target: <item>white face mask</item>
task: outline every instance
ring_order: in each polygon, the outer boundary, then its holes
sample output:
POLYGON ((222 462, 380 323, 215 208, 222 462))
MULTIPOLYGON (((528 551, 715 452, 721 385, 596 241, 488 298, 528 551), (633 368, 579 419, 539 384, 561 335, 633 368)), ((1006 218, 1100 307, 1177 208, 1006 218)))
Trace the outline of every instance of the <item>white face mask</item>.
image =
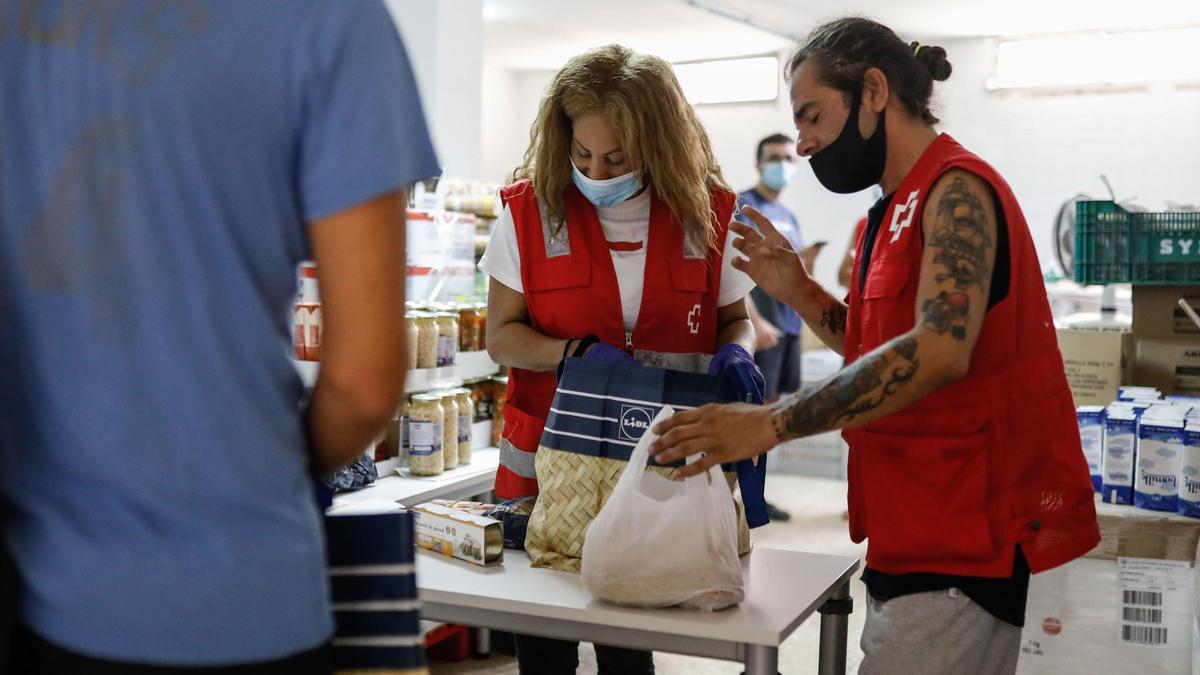
POLYGON ((604 180, 595 180, 584 175, 572 161, 572 176, 574 184, 587 199, 597 207, 610 208, 628 199, 640 191, 642 187, 641 178, 636 172, 632 171, 617 177, 604 180))

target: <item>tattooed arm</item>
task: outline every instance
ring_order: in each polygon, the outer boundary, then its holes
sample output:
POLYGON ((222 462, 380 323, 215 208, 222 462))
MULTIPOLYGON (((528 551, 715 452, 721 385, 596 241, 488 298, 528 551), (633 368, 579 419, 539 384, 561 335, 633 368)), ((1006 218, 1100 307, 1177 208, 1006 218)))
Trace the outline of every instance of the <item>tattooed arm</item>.
POLYGON ((963 376, 967 370, 986 310, 996 246, 996 221, 990 187, 974 175, 954 169, 938 180, 931 192, 922 220, 925 245, 918 289, 914 328, 868 353, 825 382, 789 396, 770 407, 735 404, 705 407, 679 414, 655 428, 661 437, 650 450, 662 464, 702 451, 706 457, 678 470, 680 476, 693 475, 712 465, 756 456, 784 441, 830 430, 859 426, 897 412, 963 376))

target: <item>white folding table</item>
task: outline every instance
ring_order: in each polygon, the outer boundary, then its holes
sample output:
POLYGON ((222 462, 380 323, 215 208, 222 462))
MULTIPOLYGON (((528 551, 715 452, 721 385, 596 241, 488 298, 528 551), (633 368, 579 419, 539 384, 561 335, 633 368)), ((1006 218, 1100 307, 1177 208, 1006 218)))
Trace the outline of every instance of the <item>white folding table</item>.
POLYGON ((821 612, 819 671, 822 675, 841 675, 845 672, 848 619, 851 608, 848 583, 860 564, 857 558, 758 548, 743 560, 747 598, 734 608, 712 613, 678 609, 649 610, 618 607, 592 599, 576 574, 532 568, 524 553, 506 549, 504 565, 483 568, 422 550, 417 555, 417 578, 423 618, 464 625, 629 648, 676 653, 744 662, 747 675, 776 675, 779 647, 812 613, 821 612))

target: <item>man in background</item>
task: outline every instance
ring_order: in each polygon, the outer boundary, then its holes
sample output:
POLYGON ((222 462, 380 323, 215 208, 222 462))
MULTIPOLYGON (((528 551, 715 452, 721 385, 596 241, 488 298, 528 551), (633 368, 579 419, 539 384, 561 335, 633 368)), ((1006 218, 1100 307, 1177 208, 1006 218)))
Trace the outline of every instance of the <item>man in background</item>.
MULTIPOLYGON (((772 298, 756 287, 751 293, 750 314, 756 330, 758 349, 755 354, 755 360, 764 376, 766 387, 765 397, 768 403, 781 395, 794 392, 800 388, 801 358, 800 338, 801 322, 798 314, 789 306, 772 298)), ((795 141, 784 134, 774 134, 760 140, 756 149, 756 166, 759 176, 757 185, 739 194, 739 206, 751 206, 764 215, 801 255, 810 273, 820 245, 801 249, 803 242, 799 222, 794 213, 780 202, 781 192, 792 182, 796 172, 795 141)), ((790 514, 768 503, 768 512, 772 521, 788 521, 790 514)), ((740 222, 753 226, 739 211, 737 217, 740 222)))
POLYGON ((404 186, 438 171, 410 66, 395 27, 382 2, 97 2, 0 2, 0 373, 0 484, 7 509, 3 533, 21 578, 16 653, 24 660, 13 673, 161 673, 188 666, 188 672, 328 673, 330 614, 320 513, 313 499, 312 478, 354 459, 396 411, 404 380, 404 186), (322 368, 306 415, 300 409, 302 386, 290 362, 289 323, 297 263, 310 257, 317 262, 324 312, 322 368))

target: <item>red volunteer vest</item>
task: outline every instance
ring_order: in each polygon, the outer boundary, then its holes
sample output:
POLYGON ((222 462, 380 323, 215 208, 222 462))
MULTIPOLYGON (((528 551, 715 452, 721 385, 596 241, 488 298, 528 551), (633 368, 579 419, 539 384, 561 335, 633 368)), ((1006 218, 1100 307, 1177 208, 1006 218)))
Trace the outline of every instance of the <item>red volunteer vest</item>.
MULTIPOLYGON (((530 181, 523 180, 501 189, 501 199, 513 215, 521 264, 521 278, 531 327, 548 336, 565 339, 595 334, 606 343, 633 351, 712 354, 716 351, 718 298, 725 238, 737 196, 730 192, 716 189, 710 191, 716 230, 716 247, 699 253, 686 244, 684 232, 663 202, 652 197, 642 300, 636 326, 631 336, 624 331, 619 289, 609 249, 593 205, 572 185, 564 194, 566 224, 555 234, 550 223, 544 222, 530 181)), ((504 499, 536 494, 538 489, 532 465, 557 384, 555 372, 537 372, 514 368, 510 370, 499 468, 494 492, 504 499)))
POLYGON ((966 376, 899 412, 843 433, 849 445, 849 508, 851 537, 856 543, 868 538, 867 566, 889 574, 923 572, 984 577, 1011 576, 1016 545, 1020 545, 1034 573, 1066 563, 1093 548, 1100 540, 1089 473, 1081 448, 1073 400, 1068 387, 1038 260, 1023 214, 1009 186, 992 167, 943 133, 923 154, 896 191, 875 240, 864 293, 859 281, 865 235, 859 234, 844 347, 847 364, 914 327, 917 289, 923 253, 922 214, 934 182, 951 168, 962 168, 984 179, 995 192, 1007 223, 1011 265, 1009 294, 987 313, 966 376))

